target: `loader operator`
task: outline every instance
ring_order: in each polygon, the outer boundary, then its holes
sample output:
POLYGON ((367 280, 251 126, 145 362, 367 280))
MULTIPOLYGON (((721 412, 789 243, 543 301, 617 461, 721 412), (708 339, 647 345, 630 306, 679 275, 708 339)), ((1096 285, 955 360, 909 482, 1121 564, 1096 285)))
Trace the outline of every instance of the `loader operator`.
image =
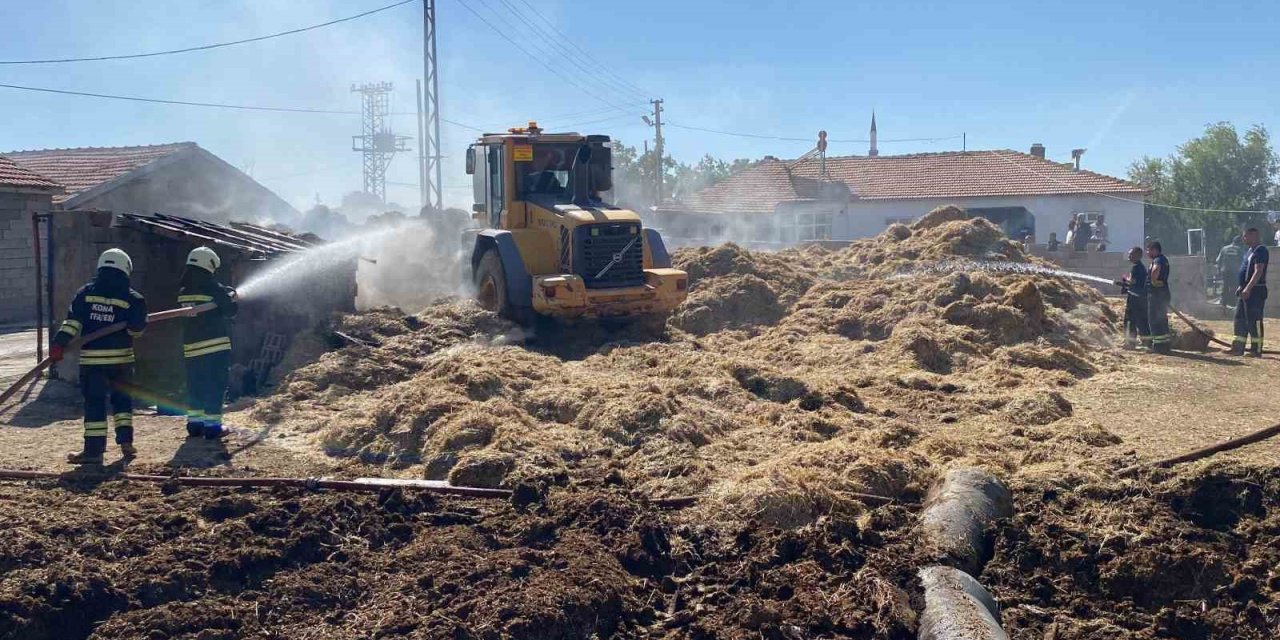
POLYGON ((218 282, 213 276, 220 265, 220 257, 211 248, 199 247, 190 252, 181 281, 178 302, 181 306, 190 307, 211 302, 216 304, 217 309, 184 319, 183 346, 187 383, 187 432, 189 437, 221 438, 223 434, 222 417, 222 405, 228 385, 231 350, 228 321, 234 317, 238 308, 236 291, 218 282))
POLYGON ((80 465, 99 465, 103 463, 108 425, 107 406, 110 402, 116 442, 126 460, 135 456, 131 390, 134 362, 133 339, 142 334, 146 326, 147 312, 144 297, 130 288, 132 261, 123 250, 112 248, 102 253, 97 263, 97 276, 76 293, 50 351, 50 360, 57 363, 63 359, 66 346, 77 336, 85 336, 118 323, 124 323, 127 331, 116 331, 83 344, 80 352, 79 371, 84 403, 84 443, 82 452, 68 454, 67 462, 80 465))
POLYGON ((1243 355, 1246 351, 1247 337, 1252 343, 1248 350, 1250 355, 1260 358, 1262 351, 1262 328, 1264 304, 1267 297, 1266 273, 1269 260, 1269 251, 1261 242, 1259 230, 1251 227, 1244 234, 1245 243, 1248 248, 1240 264, 1236 294, 1238 299, 1234 322, 1234 339, 1230 353, 1234 355, 1243 355))
POLYGON ((1171 297, 1168 280, 1170 272, 1168 259, 1163 254, 1160 242, 1152 241, 1147 244, 1147 254, 1151 261, 1148 273, 1148 320, 1151 337, 1151 352, 1166 354, 1170 352, 1172 337, 1168 319, 1171 297))
POLYGON ((1129 275, 1114 282, 1121 288, 1126 300, 1124 315, 1124 348, 1135 349, 1139 341, 1145 344, 1149 340, 1150 332, 1148 320, 1148 274, 1141 260, 1143 253, 1142 249, 1135 246, 1130 249, 1127 256, 1132 265, 1129 275))

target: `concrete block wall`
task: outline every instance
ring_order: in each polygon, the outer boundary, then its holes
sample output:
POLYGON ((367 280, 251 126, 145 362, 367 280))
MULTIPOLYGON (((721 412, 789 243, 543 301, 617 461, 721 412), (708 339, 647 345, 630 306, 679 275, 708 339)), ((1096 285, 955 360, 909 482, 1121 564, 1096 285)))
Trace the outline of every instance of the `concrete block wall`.
MULTIPOLYGON (((17 324, 30 322, 35 319, 36 293, 34 247, 35 241, 32 234, 31 221, 33 213, 48 211, 52 206, 50 194, 0 191, 0 324, 17 324)), ((44 240, 43 225, 41 225, 41 239, 44 240)))
MULTIPOLYGON (((1213 312, 1206 293, 1205 262, 1203 257, 1197 256, 1169 256, 1171 295, 1174 307, 1197 316, 1209 314, 1213 312)), ((1119 279, 1130 271, 1130 265, 1124 252, 1079 252, 1062 250, 1049 253, 1042 244, 1032 247, 1032 254, 1050 261, 1065 270, 1113 280, 1119 279)), ((1118 286, 1091 283, 1106 295, 1119 295, 1118 286)), ((1144 263, 1149 263, 1144 256, 1144 263)))

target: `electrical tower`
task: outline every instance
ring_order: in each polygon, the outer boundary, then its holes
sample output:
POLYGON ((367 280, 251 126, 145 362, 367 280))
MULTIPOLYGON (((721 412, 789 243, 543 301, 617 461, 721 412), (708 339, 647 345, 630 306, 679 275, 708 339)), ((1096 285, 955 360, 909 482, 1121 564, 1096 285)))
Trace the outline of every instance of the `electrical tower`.
POLYGON ((353 150, 363 153, 363 171, 364 191, 373 195, 385 204, 386 169, 397 151, 408 151, 406 144, 408 137, 394 135, 387 125, 387 118, 389 114, 389 101, 392 84, 387 82, 353 85, 351 91, 362 95, 362 135, 353 136, 353 150))
POLYGON ((425 128, 421 153, 422 158, 420 183, 424 186, 424 206, 428 206, 437 211, 442 210, 441 158, 440 145, 439 95, 436 50, 436 0, 424 0, 424 40, 425 128))

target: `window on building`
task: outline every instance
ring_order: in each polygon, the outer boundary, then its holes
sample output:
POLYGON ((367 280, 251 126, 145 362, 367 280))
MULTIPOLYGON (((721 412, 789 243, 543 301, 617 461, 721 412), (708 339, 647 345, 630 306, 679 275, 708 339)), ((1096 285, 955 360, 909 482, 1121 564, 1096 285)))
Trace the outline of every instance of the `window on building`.
POLYGON ((795 224, 795 240, 801 242, 819 240, 831 240, 833 214, 829 212, 822 213, 797 213, 795 224))

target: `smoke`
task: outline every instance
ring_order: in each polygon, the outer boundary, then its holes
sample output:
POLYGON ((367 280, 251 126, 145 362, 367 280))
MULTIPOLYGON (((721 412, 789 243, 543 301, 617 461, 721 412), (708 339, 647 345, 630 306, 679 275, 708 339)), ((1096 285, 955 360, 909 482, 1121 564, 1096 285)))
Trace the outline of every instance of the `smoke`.
POLYGON ((388 226, 383 232, 376 234, 376 241, 363 244, 357 272, 358 293, 356 303, 360 310, 393 305, 412 315, 437 299, 452 296, 470 297, 473 293, 470 278, 470 256, 473 244, 470 235, 464 236, 466 217, 450 216, 434 216, 429 219, 415 219, 388 226))

